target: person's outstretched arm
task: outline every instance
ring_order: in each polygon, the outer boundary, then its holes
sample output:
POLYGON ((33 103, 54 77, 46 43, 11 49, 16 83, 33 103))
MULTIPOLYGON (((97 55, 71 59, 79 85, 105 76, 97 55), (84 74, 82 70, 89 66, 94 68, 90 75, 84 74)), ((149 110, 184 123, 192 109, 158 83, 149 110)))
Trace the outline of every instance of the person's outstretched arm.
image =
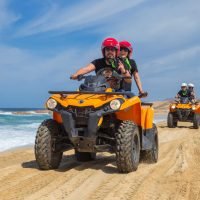
POLYGON ((181 97, 180 92, 180 90, 175 97, 176 99, 177 97, 177 99, 181 97))
POLYGON ((140 94, 144 93, 143 88, 142 90, 142 85, 140 77, 138 72, 136 70, 133 74, 134 79, 140 94))
POLYGON ((89 64, 85 67, 79 69, 75 74, 71 75, 71 78, 75 80, 75 78, 76 80, 79 75, 83 75, 93 71, 95 70, 95 65, 94 65, 91 63, 89 64))

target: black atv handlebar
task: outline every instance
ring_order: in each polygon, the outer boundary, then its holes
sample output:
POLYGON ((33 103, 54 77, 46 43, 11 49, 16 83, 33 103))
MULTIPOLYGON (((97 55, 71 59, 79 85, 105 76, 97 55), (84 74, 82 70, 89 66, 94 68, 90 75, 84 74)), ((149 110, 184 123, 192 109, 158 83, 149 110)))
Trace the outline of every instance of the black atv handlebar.
MULTIPOLYGON (((114 78, 121 79, 121 80, 128 79, 132 79, 132 77, 124 77, 120 75, 118 77, 114 76, 107 78, 106 79, 106 80, 110 80, 114 78)), ((77 80, 80 81, 86 78, 87 76, 82 75, 78 75, 77 80)), ((75 80, 71 77, 70 78, 71 80, 75 80)))
POLYGON ((144 93, 138 95, 139 98, 144 98, 148 96, 148 92, 144 92, 144 93))
MULTIPOLYGON (((86 78, 86 76, 82 75, 78 75, 77 78, 78 81, 80 81, 86 78)), ((73 80, 74 80, 71 75, 70 79, 73 80)))
POLYGON ((83 75, 79 75, 77 78, 78 81, 80 81, 86 78, 87 77, 83 75))

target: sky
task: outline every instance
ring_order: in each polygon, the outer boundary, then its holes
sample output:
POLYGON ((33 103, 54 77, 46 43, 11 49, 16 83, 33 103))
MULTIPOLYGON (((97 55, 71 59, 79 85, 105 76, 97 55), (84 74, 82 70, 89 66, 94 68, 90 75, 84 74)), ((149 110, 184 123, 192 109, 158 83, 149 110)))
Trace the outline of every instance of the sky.
MULTIPOLYGON (((200 53, 200 0, 136 0, 132 1, 128 0, 103 0, 99 1, 89 0, 30 0, 26 1, 6 0, 0 0, 0 91, 1 95, 0 102, 0 107, 43 107, 46 100, 49 97, 48 90, 74 90, 78 88, 80 82, 70 80, 69 77, 78 69, 88 64, 95 59, 102 57, 101 50, 101 43, 104 38, 109 37, 115 37, 119 40, 127 40, 131 42, 133 46, 133 55, 138 67, 143 86, 143 90, 148 91, 149 97, 144 101, 152 101, 161 100, 174 97, 179 89, 182 82, 190 83, 194 83, 197 94, 200 95, 200 61, 199 57, 200 53)), ((137 95, 138 91, 133 82, 133 90, 137 95)))

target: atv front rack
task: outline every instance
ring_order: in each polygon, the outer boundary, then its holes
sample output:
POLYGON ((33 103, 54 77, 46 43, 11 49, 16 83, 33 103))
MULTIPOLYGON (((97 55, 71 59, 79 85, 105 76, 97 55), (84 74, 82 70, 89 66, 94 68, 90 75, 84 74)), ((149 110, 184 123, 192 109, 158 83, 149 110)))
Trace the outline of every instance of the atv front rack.
POLYGON ((141 102, 141 105, 144 106, 148 106, 152 107, 153 105, 153 103, 141 102))
POLYGON ((50 91, 47 93, 52 94, 62 94, 60 95, 68 94, 97 94, 112 95, 122 95, 133 96, 131 97, 135 96, 133 93, 129 92, 99 92, 95 91, 97 92, 93 91, 50 91))

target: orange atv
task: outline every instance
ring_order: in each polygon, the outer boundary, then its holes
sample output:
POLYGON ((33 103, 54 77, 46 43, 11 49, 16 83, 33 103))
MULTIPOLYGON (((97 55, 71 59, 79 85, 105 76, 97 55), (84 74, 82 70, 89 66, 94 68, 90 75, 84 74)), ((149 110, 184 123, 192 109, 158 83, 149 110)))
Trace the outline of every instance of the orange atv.
POLYGON ((170 104, 169 109, 168 117, 167 122, 169 128, 173 128, 177 126, 178 121, 187 122, 192 122, 195 129, 197 129, 199 128, 200 120, 200 105, 197 103, 192 103, 188 97, 182 97, 179 99, 175 101, 177 102, 170 104))
MULTIPOLYGON (((126 173, 137 170, 141 154, 143 154, 150 162, 155 163, 158 159, 158 134, 156 126, 153 122, 154 112, 152 107, 152 103, 142 103, 139 97, 129 92, 117 92, 110 88, 107 78, 102 75, 104 73, 99 73, 95 76, 79 76, 79 80, 84 79, 84 83, 80 85, 79 91, 51 91, 48 93, 53 94, 46 102, 46 107, 53 112, 53 119, 49 119, 42 122, 38 129, 35 142, 35 157, 40 169, 54 169, 58 168, 61 161, 63 152, 70 149, 74 149, 76 157, 78 161, 85 161, 94 160, 97 152, 110 152, 116 154, 116 162, 119 172, 126 173)), ((114 71, 110 77, 120 80, 124 79, 114 71)))

